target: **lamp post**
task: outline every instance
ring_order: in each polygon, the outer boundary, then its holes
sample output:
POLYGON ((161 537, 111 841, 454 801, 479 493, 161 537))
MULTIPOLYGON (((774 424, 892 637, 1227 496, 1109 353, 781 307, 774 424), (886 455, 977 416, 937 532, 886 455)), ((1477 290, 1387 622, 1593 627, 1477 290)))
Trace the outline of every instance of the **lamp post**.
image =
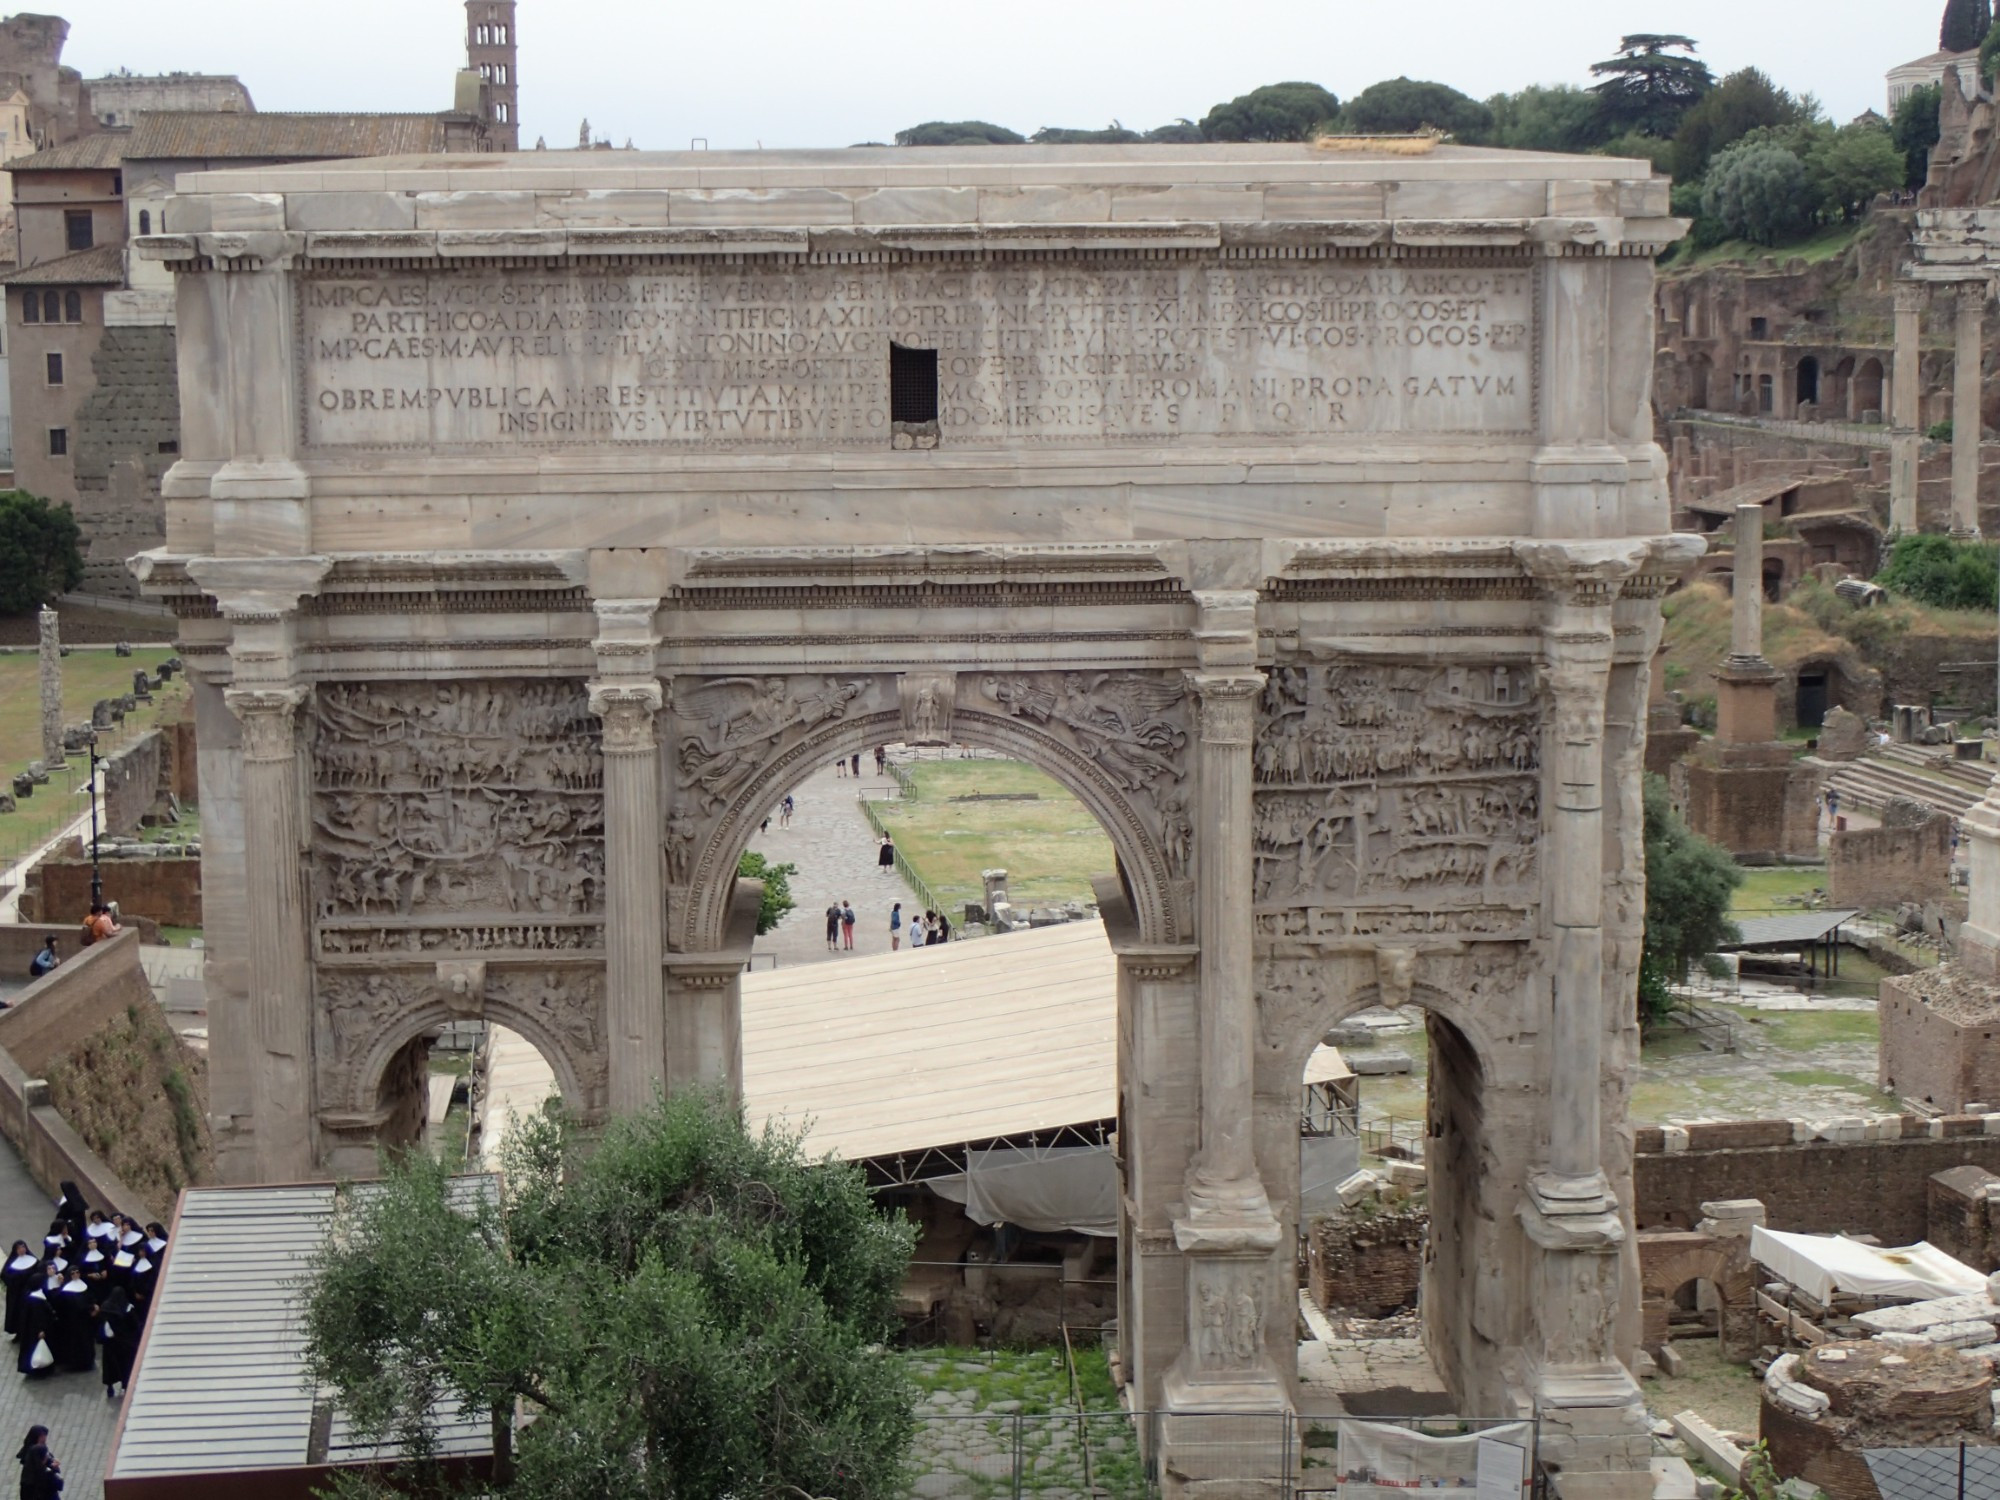
POLYGON ((97 736, 94 727, 88 739, 90 766, 89 790, 91 807, 91 857, 92 863, 91 904, 93 912, 103 904, 103 891, 99 859, 98 752, 97 736))

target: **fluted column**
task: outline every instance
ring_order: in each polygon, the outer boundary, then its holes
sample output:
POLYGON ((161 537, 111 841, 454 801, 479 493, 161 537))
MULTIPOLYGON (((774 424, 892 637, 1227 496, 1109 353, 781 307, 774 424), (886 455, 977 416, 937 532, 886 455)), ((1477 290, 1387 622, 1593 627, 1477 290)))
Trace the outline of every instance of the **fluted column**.
POLYGON ((1551 917, 1557 944, 1551 1042, 1549 1171, 1536 1177, 1531 1189, 1544 1212, 1595 1213, 1607 1207, 1607 1189, 1601 1166, 1599 1102, 1603 1021, 1603 747, 1612 638, 1608 630, 1601 634, 1576 632, 1560 638, 1550 672, 1555 714, 1553 795, 1550 822, 1551 917))
POLYGON ((1763 661, 1763 623, 1762 548, 1765 514, 1762 505, 1751 503, 1738 506, 1735 519, 1735 544, 1732 562, 1732 659, 1763 661))
POLYGON ((609 1042, 609 1107, 614 1115, 643 1110, 667 1079, 663 960, 664 902, 660 834, 660 779, 655 719, 663 704, 662 687, 655 681, 600 682, 590 685, 590 710, 602 719, 606 845, 605 935, 609 1042))
POLYGON ((1188 1185, 1187 1205, 1193 1215, 1268 1218, 1271 1212, 1253 1155, 1253 1071, 1256 1013, 1253 966, 1251 894, 1254 872, 1252 821, 1254 705, 1265 679, 1256 671, 1189 674, 1199 700, 1198 780, 1200 800, 1196 891, 1199 955, 1201 1047, 1200 1147, 1188 1185))
POLYGON ((301 1181, 314 1174, 311 974, 304 860, 303 781, 297 755, 296 712, 308 695, 304 686, 263 686, 227 688, 223 699, 242 727, 241 791, 243 812, 251 1023, 254 1051, 252 1090, 259 1177, 266 1182, 301 1181))
POLYGON ((1921 318, 1928 292, 1920 283, 1898 282, 1894 292, 1894 355, 1893 359, 1890 528, 1893 533, 1915 533, 1918 529, 1918 479, 1921 408, 1921 318))
POLYGON ((1963 283, 1957 289, 1953 402, 1953 449, 1951 503, 1951 533, 1958 538, 1976 538, 1979 534, 1978 492, 1982 430, 1982 335, 1986 288, 1984 282, 1963 283))

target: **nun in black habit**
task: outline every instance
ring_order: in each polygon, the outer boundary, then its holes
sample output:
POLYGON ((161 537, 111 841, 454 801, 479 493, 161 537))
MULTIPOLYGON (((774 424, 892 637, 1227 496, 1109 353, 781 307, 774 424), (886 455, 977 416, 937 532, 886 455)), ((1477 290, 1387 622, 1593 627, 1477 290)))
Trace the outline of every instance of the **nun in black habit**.
POLYGON ((13 1245, 5 1265, 0 1267, 0 1283, 5 1287, 5 1309, 4 1330, 18 1342, 21 1335, 22 1301, 32 1286, 40 1281, 40 1264, 25 1242, 17 1239, 13 1245))
POLYGON ((90 1371, 95 1367, 95 1343, 92 1313, 95 1293, 73 1267, 69 1276, 55 1296, 55 1331, 51 1343, 59 1368, 65 1372, 78 1373, 90 1371))
POLYGON ((21 1374, 32 1379, 53 1373, 59 1367, 53 1360, 56 1338, 56 1298, 62 1281, 61 1273, 54 1272, 42 1283, 34 1286, 25 1294, 22 1304, 19 1353, 16 1366, 21 1374), (34 1364, 35 1351, 44 1345, 49 1351, 52 1361, 38 1370, 34 1364))
POLYGON ((103 1349, 101 1376, 107 1399, 115 1399, 124 1392, 136 1355, 141 1329, 140 1321, 130 1294, 123 1287, 115 1287, 108 1293, 98 1312, 97 1338, 103 1349))
POLYGON ((76 1184, 70 1180, 63 1180, 60 1184, 61 1195, 56 1204, 56 1217, 64 1223, 72 1245, 78 1245, 87 1235, 89 1206, 76 1184))

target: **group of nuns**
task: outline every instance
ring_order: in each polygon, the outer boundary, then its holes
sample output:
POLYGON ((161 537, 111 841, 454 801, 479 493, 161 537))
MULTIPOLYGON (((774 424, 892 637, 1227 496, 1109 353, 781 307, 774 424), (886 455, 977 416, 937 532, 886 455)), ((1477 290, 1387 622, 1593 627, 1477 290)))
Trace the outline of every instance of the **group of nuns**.
POLYGON ((5 1329, 18 1346, 17 1368, 30 1379, 58 1372, 85 1372, 97 1367, 96 1346, 103 1345, 101 1376, 107 1399, 117 1399, 129 1378, 168 1239, 162 1226, 90 1208, 73 1182, 63 1181, 54 1219, 38 1253, 25 1241, 16 1240, 0 1275, 5 1291, 5 1329))

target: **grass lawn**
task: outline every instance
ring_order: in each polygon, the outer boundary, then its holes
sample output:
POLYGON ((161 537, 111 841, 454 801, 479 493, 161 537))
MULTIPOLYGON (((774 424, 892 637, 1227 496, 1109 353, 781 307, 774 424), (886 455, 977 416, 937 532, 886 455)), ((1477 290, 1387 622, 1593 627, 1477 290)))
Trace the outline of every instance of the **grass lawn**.
POLYGON ((963 902, 983 899, 982 869, 1006 868, 1010 896, 1018 907, 1093 899, 1091 877, 1114 869, 1112 844, 1092 814, 1052 778, 1027 764, 991 759, 921 761, 909 768, 916 796, 874 805, 903 854, 939 900, 955 911, 963 902), (958 801, 957 797, 1033 794, 1034 800, 958 801))
MULTIPOLYGON (((0 787, 41 754, 38 658, 34 652, 0 652, 0 787)), ((87 780, 87 756, 72 754, 64 771, 52 773, 49 783, 37 788, 33 797, 21 801, 15 813, 0 815, 0 862, 20 857, 89 806, 81 794, 87 780)), ((111 650, 78 650, 63 660, 64 723, 86 722, 96 701, 130 692, 134 670, 153 671, 174 652, 169 647, 135 650, 131 657, 120 658, 111 650)), ((100 753, 110 753, 165 718, 178 715, 187 688, 178 679, 108 732, 100 735, 100 753)))
POLYGON ((1716 1338, 1675 1338, 1673 1347, 1684 1359, 1684 1373, 1678 1378, 1663 1375, 1648 1379, 1641 1385, 1651 1407, 1658 1412, 1694 1411, 1722 1431, 1757 1434, 1762 1384, 1749 1367, 1723 1360, 1716 1338))
POLYGON ((1824 891, 1828 875, 1824 866, 1775 866, 1745 869, 1744 879, 1732 895, 1731 915, 1767 915, 1774 912, 1804 908, 1815 893, 1824 891))

